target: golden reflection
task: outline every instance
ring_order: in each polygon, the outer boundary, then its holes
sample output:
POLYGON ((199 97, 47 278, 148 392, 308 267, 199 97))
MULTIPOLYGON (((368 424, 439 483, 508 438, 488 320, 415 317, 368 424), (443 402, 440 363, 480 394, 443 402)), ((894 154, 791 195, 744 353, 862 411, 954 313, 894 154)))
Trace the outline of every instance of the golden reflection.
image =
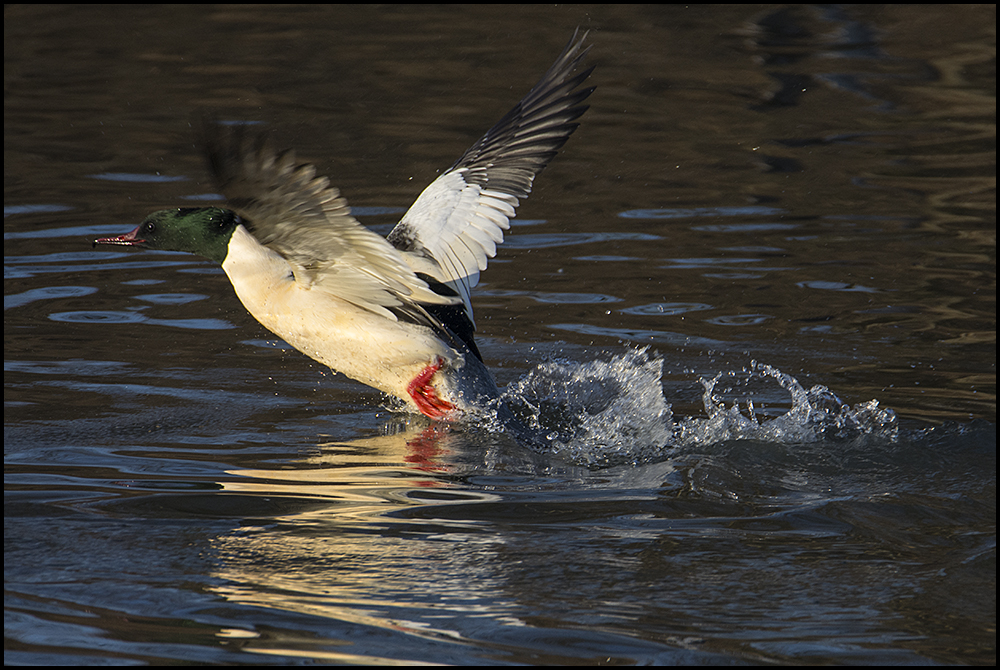
MULTIPOLYGON (((265 521, 248 519, 242 528, 211 541, 218 561, 214 576, 223 582, 212 591, 231 602, 276 609, 391 630, 430 639, 456 641, 463 637, 446 625, 450 617, 487 616, 520 624, 506 612, 509 606, 493 567, 496 549, 504 542, 488 521, 470 521, 468 512, 449 516, 448 506, 498 502, 500 497, 480 491, 470 491, 449 479, 461 468, 452 461, 470 445, 460 431, 446 424, 426 424, 406 425, 401 432, 345 442, 319 442, 316 452, 300 460, 284 462, 272 469, 239 469, 226 472, 234 478, 221 484, 225 492, 270 497, 279 510, 265 521)), ((296 655, 285 644, 262 638, 248 643, 261 653, 296 655)), ((371 658, 333 652, 326 660, 371 662, 371 658)), ((305 655, 317 658, 313 639, 305 655)))

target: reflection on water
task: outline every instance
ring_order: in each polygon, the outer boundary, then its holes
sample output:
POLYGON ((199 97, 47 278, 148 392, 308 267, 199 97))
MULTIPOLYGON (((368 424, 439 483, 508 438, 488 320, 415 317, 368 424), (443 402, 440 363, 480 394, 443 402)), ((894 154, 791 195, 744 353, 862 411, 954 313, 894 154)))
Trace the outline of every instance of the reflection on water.
MULTIPOLYGON (((628 467, 592 472, 553 462, 525 477, 527 463, 506 452, 508 467, 473 463, 486 445, 475 435, 418 421, 399 432, 347 442, 318 444, 310 454, 272 467, 228 471, 218 495, 160 497, 156 505, 177 515, 224 516, 242 520, 238 528, 212 538, 205 549, 215 560, 210 591, 233 605, 260 607, 342 623, 341 639, 270 636, 241 627, 249 652, 318 658, 356 658, 365 647, 350 632, 352 626, 383 631, 386 644, 421 650, 395 659, 420 658, 443 643, 479 646, 493 660, 516 660, 544 612, 559 610, 567 630, 544 632, 534 643, 563 661, 557 650, 571 640, 574 649, 623 648, 640 658, 720 660, 732 652, 749 659, 851 657, 916 660, 901 649, 918 649, 925 625, 901 593, 936 603, 950 580, 964 579, 962 564, 979 564, 991 551, 982 541, 964 545, 961 530, 945 517, 918 474, 943 435, 893 442, 866 439, 803 444, 749 441, 725 442, 677 452, 673 459, 641 468, 628 467), (577 601, 571 592, 594 594, 601 607, 577 601), (798 640, 804 626, 818 641, 802 649, 798 640), (926 568, 953 576, 930 580, 926 568), (740 632, 728 643, 719 627, 740 632), (494 643, 482 645, 484 625, 494 643)), ((951 434, 945 439, 960 451, 975 444, 951 434)), ((125 515, 133 505, 116 504, 112 510, 125 515)), ((947 469, 936 475, 946 480, 961 474, 947 469)))
POLYGON ((330 661, 361 663, 995 663, 995 41, 995 6, 553 7, 59 7, 24 5, 5 9, 5 471, 5 661, 13 663, 220 663, 330 661), (266 125, 332 178, 364 222, 384 234, 418 193, 534 81, 578 24, 590 29, 597 91, 575 139, 542 176, 475 297, 480 347, 530 436, 497 432, 489 415, 469 425, 437 425, 393 412, 378 393, 323 369, 272 338, 244 313, 221 271, 190 255, 92 250, 88 240, 129 230, 149 210, 217 199, 188 128, 195 111, 266 125))

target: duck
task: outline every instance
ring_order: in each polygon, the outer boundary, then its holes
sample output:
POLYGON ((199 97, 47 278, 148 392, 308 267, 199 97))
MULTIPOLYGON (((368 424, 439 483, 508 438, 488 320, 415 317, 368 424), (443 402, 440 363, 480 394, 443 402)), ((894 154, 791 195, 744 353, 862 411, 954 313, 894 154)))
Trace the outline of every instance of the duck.
POLYGON ((226 199, 226 207, 171 208, 152 212, 130 233, 93 240, 93 245, 120 246, 193 253, 221 265, 242 305, 257 321, 298 351, 340 373, 402 401, 406 409, 434 419, 453 419, 497 404, 500 392, 473 338, 476 330, 470 294, 500 245, 521 200, 529 195, 534 180, 568 140, 588 106, 582 104, 595 89, 581 87, 595 68, 580 65, 590 48, 578 28, 561 54, 531 90, 451 166, 425 188, 385 238, 355 220, 345 198, 311 165, 298 163, 293 150, 276 152, 267 133, 250 124, 202 123, 201 138, 215 182, 226 199))

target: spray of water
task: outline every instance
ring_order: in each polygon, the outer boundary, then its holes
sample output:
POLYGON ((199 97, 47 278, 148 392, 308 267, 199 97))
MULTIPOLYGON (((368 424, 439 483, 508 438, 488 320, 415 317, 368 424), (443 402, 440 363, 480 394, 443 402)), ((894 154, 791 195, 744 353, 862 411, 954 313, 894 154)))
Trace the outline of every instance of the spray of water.
POLYGON ((770 366, 754 362, 748 368, 728 375, 757 383, 765 381, 775 382, 790 395, 790 409, 773 418, 756 411, 752 397, 736 398, 728 407, 717 391, 723 372, 709 380, 701 379, 706 418, 690 417, 675 421, 661 384, 663 362, 646 348, 626 351, 609 359, 584 362, 551 360, 541 364, 506 389, 503 400, 521 422, 537 435, 540 447, 574 462, 593 467, 663 460, 678 448, 734 440, 759 440, 786 444, 849 439, 865 436, 894 440, 898 431, 895 414, 874 400, 850 407, 824 386, 817 385, 807 390, 795 378, 770 366))

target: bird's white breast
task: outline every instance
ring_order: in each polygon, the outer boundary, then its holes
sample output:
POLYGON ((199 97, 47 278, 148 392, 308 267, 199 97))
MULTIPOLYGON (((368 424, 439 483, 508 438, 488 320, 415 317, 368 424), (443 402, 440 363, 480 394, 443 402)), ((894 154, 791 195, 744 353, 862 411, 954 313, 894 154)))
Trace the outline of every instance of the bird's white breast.
POLYGON ((336 297, 316 286, 307 286, 296 280, 292 265, 278 253, 262 245, 242 226, 238 226, 231 237, 226 258, 222 265, 243 305, 263 325, 301 352, 334 369, 389 393, 406 398, 405 387, 436 355, 453 361, 458 354, 436 337, 430 329, 387 319, 336 297))

